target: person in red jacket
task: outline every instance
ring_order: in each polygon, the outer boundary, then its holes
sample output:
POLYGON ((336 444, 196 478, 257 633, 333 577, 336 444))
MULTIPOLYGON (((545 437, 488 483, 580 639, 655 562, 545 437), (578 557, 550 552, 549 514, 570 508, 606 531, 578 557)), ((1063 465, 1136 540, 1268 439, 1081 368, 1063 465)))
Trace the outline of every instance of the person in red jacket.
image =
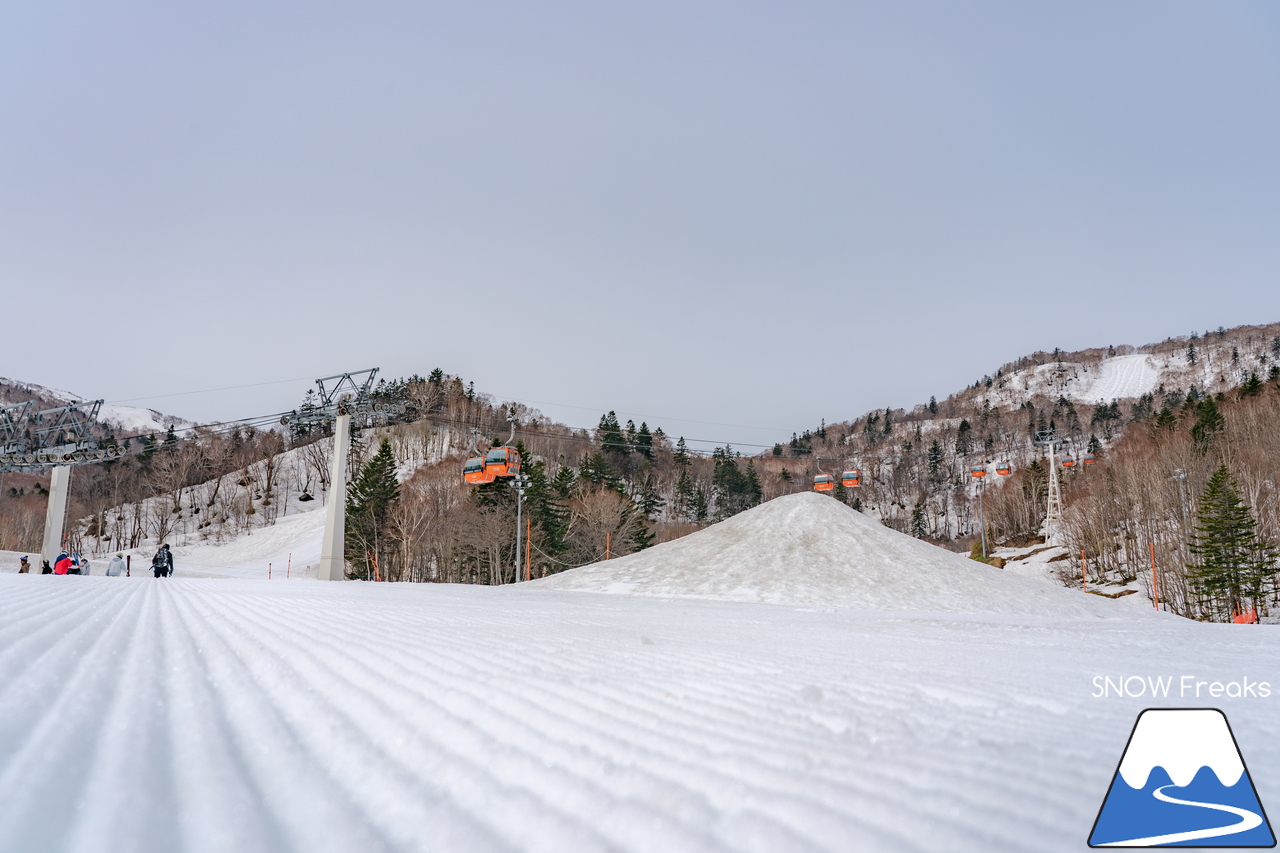
POLYGON ((54 562, 53 574, 66 575, 72 566, 72 561, 65 551, 62 551, 54 562))

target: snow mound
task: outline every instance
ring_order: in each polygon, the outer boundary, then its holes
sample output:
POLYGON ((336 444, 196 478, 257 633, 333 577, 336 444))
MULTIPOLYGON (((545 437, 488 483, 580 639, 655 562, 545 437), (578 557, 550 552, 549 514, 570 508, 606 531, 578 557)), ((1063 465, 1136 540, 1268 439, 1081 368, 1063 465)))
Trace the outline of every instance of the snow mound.
POLYGON ((631 555, 574 569, 526 585, 546 588, 653 596, 690 597, 806 606, 845 607, 875 610, 1133 617, 1131 611, 1117 609, 1112 601, 1096 599, 1035 579, 1016 576, 899 533, 829 497, 810 492, 778 498, 691 535, 631 555))

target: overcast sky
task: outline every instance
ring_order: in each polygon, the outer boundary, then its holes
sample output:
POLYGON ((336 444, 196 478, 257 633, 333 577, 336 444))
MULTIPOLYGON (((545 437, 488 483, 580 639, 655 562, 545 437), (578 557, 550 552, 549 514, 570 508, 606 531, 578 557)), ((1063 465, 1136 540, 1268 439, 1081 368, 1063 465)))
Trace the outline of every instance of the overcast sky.
POLYGON ((573 425, 593 425, 606 408, 689 437, 767 444, 810 426, 946 395, 1030 350, 1148 342, 1211 327, 1280 321, 1280 14, 1276 3, 715 3, 486 3, 58 2, 0 4, 0 261, 6 322, 1 375, 205 420, 258 415, 293 407, 313 377, 378 365, 387 377, 443 368, 504 399, 522 399, 573 425), (165 394, 300 379, 204 395, 165 394))

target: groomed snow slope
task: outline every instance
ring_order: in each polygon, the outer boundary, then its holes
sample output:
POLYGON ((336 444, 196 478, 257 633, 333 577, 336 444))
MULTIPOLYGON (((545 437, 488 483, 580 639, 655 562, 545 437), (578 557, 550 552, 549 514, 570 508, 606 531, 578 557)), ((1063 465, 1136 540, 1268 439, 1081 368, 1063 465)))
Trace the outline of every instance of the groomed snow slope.
POLYGON ((990 567, 893 530, 827 496, 809 492, 780 497, 693 534, 634 554, 571 570, 529 584, 544 588, 670 597, 685 597, 825 607, 851 607, 886 611, 1036 613, 1050 616, 1119 616, 1114 603, 990 567))
POLYGON ((1137 398, 1156 389, 1160 376, 1147 354, 1136 354, 1110 358, 1102 361, 1096 378, 1087 388, 1075 392, 1076 398, 1091 403, 1108 403, 1113 400, 1137 398))
MULTIPOLYGON (((1270 628, 1195 624, 1170 617, 1131 621, 830 611, 716 601, 592 595, 533 588, 4 575, 0 587, 0 850, 82 853, 328 853, 540 851, 722 851, 726 853, 834 851, 1076 851, 1083 846, 1134 721, 1150 697, 1093 699, 1093 676, 1192 674, 1209 679, 1278 679, 1270 628)), ((1177 704, 1224 707, 1267 805, 1279 798, 1280 719, 1269 700, 1202 699, 1177 704)))

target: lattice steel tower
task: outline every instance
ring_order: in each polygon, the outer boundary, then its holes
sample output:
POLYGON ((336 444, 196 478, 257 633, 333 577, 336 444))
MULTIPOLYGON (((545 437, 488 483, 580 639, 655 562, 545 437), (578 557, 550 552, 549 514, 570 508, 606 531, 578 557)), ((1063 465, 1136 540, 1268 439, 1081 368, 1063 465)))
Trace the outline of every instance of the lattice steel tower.
POLYGON ((1045 540, 1046 545, 1055 544, 1055 538, 1060 530, 1063 506, 1056 459, 1056 448, 1063 443, 1063 430, 1041 430, 1034 444, 1047 447, 1048 456, 1049 478, 1046 516, 1044 524, 1045 540))

